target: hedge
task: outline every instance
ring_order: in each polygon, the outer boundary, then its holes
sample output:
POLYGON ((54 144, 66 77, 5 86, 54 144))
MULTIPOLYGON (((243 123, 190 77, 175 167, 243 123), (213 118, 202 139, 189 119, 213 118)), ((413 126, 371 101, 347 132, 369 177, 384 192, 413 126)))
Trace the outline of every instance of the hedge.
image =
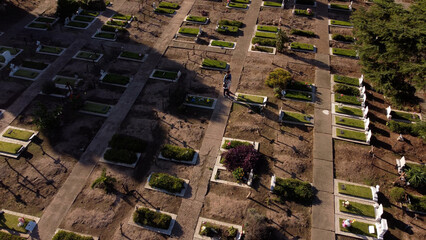
POLYGON ((162 146, 161 152, 162 156, 166 158, 173 159, 179 161, 192 161, 195 153, 194 149, 186 148, 179 147, 175 145, 166 144, 162 146))
POLYGON ((173 9, 171 9, 158 7, 154 10, 155 13, 166 14, 174 14, 175 12, 175 10, 173 9))
POLYGON ((305 43, 292 42, 290 46, 292 50, 293 49, 302 50, 310 51, 314 51, 314 45, 305 43))
POLYGON ((281 202, 285 202, 287 200, 304 203, 308 204, 312 202, 314 195, 312 188, 309 182, 304 182, 299 180, 290 178, 286 179, 280 178, 276 178, 276 183, 275 187, 273 191, 274 194, 278 195, 281 202))
POLYGON ((203 23, 207 21, 207 17, 196 16, 190 15, 186 18, 186 21, 191 21, 203 23))
POLYGON ((230 42, 222 41, 214 40, 211 42, 211 46, 216 46, 223 47, 232 48, 236 45, 234 43, 230 42))
POLYGON ((231 33, 237 33, 239 29, 238 27, 234 26, 223 25, 219 25, 216 29, 217 32, 220 33, 224 34, 231 33))
POLYGON ((134 212, 133 217, 134 222, 139 224, 162 229, 168 229, 170 225, 172 219, 171 216, 157 212, 151 210, 147 208, 139 208, 134 212))
POLYGON ((221 25, 234 26, 240 28, 243 26, 243 23, 239 21, 229 20, 223 19, 225 20, 220 20, 218 24, 221 25))
POLYGON ((262 26, 257 26, 257 30, 260 31, 271 32, 275 33, 278 32, 278 27, 272 26, 260 25, 262 26))
POLYGON ((352 49, 333 48, 332 47, 332 52, 334 55, 338 55, 350 57, 355 58, 357 57, 357 51, 352 49))
POLYGON ((180 7, 179 4, 175 3, 166 2, 162 1, 164 2, 160 2, 159 7, 162 8, 177 9, 180 7))
POLYGON ((149 185, 152 187, 162 189, 167 191, 171 193, 180 193, 184 187, 184 180, 181 179, 170 175, 165 173, 152 173, 149 181, 149 185))

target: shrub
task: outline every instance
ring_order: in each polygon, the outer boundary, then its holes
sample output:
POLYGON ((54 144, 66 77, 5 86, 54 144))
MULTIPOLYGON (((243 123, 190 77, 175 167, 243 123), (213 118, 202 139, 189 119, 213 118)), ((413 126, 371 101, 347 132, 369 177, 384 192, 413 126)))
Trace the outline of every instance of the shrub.
POLYGON ((145 151, 146 144, 142 139, 135 137, 122 134, 115 134, 111 139, 109 142, 109 147, 113 148, 124 149, 135 152, 139 152, 140 153, 145 151))
POLYGON ((252 169, 256 169, 258 165, 263 159, 263 155, 258 152, 252 145, 248 146, 237 146, 222 154, 222 156, 225 160, 224 164, 229 171, 233 171, 240 167, 245 171, 243 172, 248 172, 252 169))
POLYGON ((334 87, 334 92, 335 92, 347 95, 356 96, 360 96, 360 92, 358 88, 350 86, 343 84, 335 84, 334 87))
POLYGON ((385 124, 389 127, 392 132, 395 132, 401 134, 410 134, 412 130, 412 125, 411 123, 399 122, 392 120, 391 120, 385 124))
POLYGON ((192 160, 194 156, 195 152, 193 149, 187 148, 182 148, 174 145, 166 144, 162 147, 161 152, 161 153, 163 157, 173 159, 179 161, 192 161, 192 160))
POLYGON ((391 198, 392 199, 397 202, 401 202, 405 201, 405 190, 403 188, 397 187, 393 187, 390 192, 390 196, 391 198))
MULTIPOLYGON (((82 236, 78 234, 72 232, 68 232, 60 230, 60 231, 57 232, 52 239, 53 240, 93 240, 93 237, 86 236, 82 236)), ((1 239, 3 239, 2 237, 1 239)))
POLYGON ((276 185, 273 191, 274 194, 278 195, 282 203, 286 200, 305 203, 311 203, 313 199, 314 194, 313 193, 312 187, 308 182, 304 182, 296 179, 290 179, 292 178, 287 179, 277 178, 276 181, 276 185))
POLYGON ((149 183, 151 187, 163 189, 169 192, 174 193, 180 193, 184 187, 184 182, 183 180, 165 173, 153 173, 150 178, 149 183))
POLYGON ((231 227, 228 228, 228 236, 231 237, 236 237, 238 232, 238 229, 235 228, 231 226, 231 227))
POLYGON ((92 190, 94 188, 98 188, 103 189, 106 193, 110 193, 114 191, 114 184, 116 181, 117 180, 113 177, 109 176, 106 175, 106 170, 105 167, 102 171, 101 176, 94 181, 91 186, 92 190))
POLYGON ((259 37, 254 37, 252 40, 252 44, 258 44, 264 46, 268 46, 275 47, 277 43, 277 40, 275 39, 271 39, 259 37))
POLYGON ((292 29, 290 33, 290 34, 295 35, 310 37, 314 37, 317 35, 314 32, 310 31, 300 30, 296 29, 292 29))
POLYGON ((218 24, 219 25, 234 26, 240 28, 243 26, 243 23, 238 21, 228 20, 220 20, 218 24))
POLYGON ((46 106, 43 104, 39 103, 36 109, 33 114, 33 123, 37 125, 41 130, 46 131, 52 131, 58 128, 60 125, 62 114, 62 108, 61 106, 57 106, 56 108, 52 110, 48 110, 46 106))
POLYGON ((125 163, 128 164, 132 164, 136 162, 137 160, 137 155, 135 152, 124 149, 120 149, 112 148, 106 151, 104 155, 104 159, 108 161, 125 163))
POLYGON ((168 229, 170 225, 172 219, 171 216, 157 212, 151 210, 147 208, 139 208, 134 212, 133 217, 134 222, 143 225, 150 226, 155 228, 168 229))
POLYGON ((206 222, 202 224, 201 227, 200 235, 204 236, 213 237, 217 235, 221 232, 221 229, 219 227, 212 224, 208 222, 206 222))
POLYGON ((276 47, 278 52, 283 52, 285 48, 284 49, 284 45, 288 42, 289 42, 289 38, 286 33, 286 32, 279 29, 278 31, 278 35, 276 43, 276 47))
POLYGON ((241 182, 243 179, 245 174, 243 169, 240 167, 236 168, 236 169, 232 171, 233 177, 238 181, 236 182, 241 182))
POLYGON ((265 81, 265 84, 270 87, 273 88, 279 87, 281 89, 285 89, 292 79, 292 78, 291 74, 287 71, 281 68, 277 68, 270 73, 265 81))
POLYGON ((354 42, 354 40, 353 36, 349 35, 335 34, 333 34, 332 37, 333 40, 339 41, 350 42, 354 42))
POLYGON ((426 172, 419 168, 411 168, 406 172, 408 181, 412 187, 413 186, 415 188, 422 189, 425 185, 426 187, 426 172))
POLYGON ((411 204, 408 205, 409 208, 415 211, 426 212, 426 196, 416 197, 418 196, 412 196, 410 195, 411 204))

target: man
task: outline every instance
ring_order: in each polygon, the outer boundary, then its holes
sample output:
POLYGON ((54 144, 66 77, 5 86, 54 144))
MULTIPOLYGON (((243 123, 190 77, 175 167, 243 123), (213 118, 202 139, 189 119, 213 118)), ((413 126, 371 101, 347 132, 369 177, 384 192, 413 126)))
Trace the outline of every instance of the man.
POLYGON ((223 90, 224 90, 223 92, 224 96, 228 96, 230 95, 230 91, 231 79, 232 78, 231 75, 230 71, 227 71, 227 72, 224 77, 223 82, 223 90))

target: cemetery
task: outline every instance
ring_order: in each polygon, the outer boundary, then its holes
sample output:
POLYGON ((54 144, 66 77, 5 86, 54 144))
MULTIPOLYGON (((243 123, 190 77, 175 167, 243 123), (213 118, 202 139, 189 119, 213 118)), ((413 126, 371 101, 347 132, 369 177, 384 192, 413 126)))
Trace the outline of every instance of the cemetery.
POLYGON ((401 4, 388 1, 240 0, 218 1, 192 0, 149 1, 126 0, 105 1, 99 0, 18 1, 0 0, 0 181, 0 239, 169 239, 338 239, 424 239, 426 234, 422 224, 425 212, 424 112, 421 64, 424 38, 418 23, 425 4, 409 0, 401 4))

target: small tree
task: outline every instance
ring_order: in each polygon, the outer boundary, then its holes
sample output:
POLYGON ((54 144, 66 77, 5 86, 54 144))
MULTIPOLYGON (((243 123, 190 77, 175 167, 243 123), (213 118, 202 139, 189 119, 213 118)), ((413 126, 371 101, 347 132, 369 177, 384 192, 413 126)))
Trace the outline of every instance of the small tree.
POLYGON ((68 17, 71 17, 73 13, 74 13, 78 10, 79 6, 79 3, 75 0, 58 0, 57 4, 57 8, 56 12, 58 16, 59 17, 63 20, 68 17))
POLYGON ((103 189, 106 193, 110 193, 113 192, 114 188, 114 184, 116 181, 117 180, 113 177, 109 176, 106 175, 106 171, 105 167, 102 171, 101 176, 94 181, 91 186, 92 190, 94 188, 98 188, 103 189))
POLYGON ((265 81, 265 84, 270 87, 272 88, 276 88, 285 89, 290 82, 291 82, 292 78, 291 74, 287 71, 281 68, 277 68, 270 73, 265 81))
POLYGON ((225 165, 228 170, 233 171, 238 168, 242 168, 244 171, 246 173, 251 171, 251 169, 256 169, 257 165, 263 160, 263 155, 258 152, 258 151, 254 149, 252 145, 246 146, 242 145, 231 149, 223 154, 222 156, 225 160, 225 165))
POLYGON ((286 43, 289 42, 289 38, 286 33, 286 32, 279 29, 278 31, 278 35, 277 39, 276 44, 277 51, 281 53, 284 52, 285 46, 286 43))

